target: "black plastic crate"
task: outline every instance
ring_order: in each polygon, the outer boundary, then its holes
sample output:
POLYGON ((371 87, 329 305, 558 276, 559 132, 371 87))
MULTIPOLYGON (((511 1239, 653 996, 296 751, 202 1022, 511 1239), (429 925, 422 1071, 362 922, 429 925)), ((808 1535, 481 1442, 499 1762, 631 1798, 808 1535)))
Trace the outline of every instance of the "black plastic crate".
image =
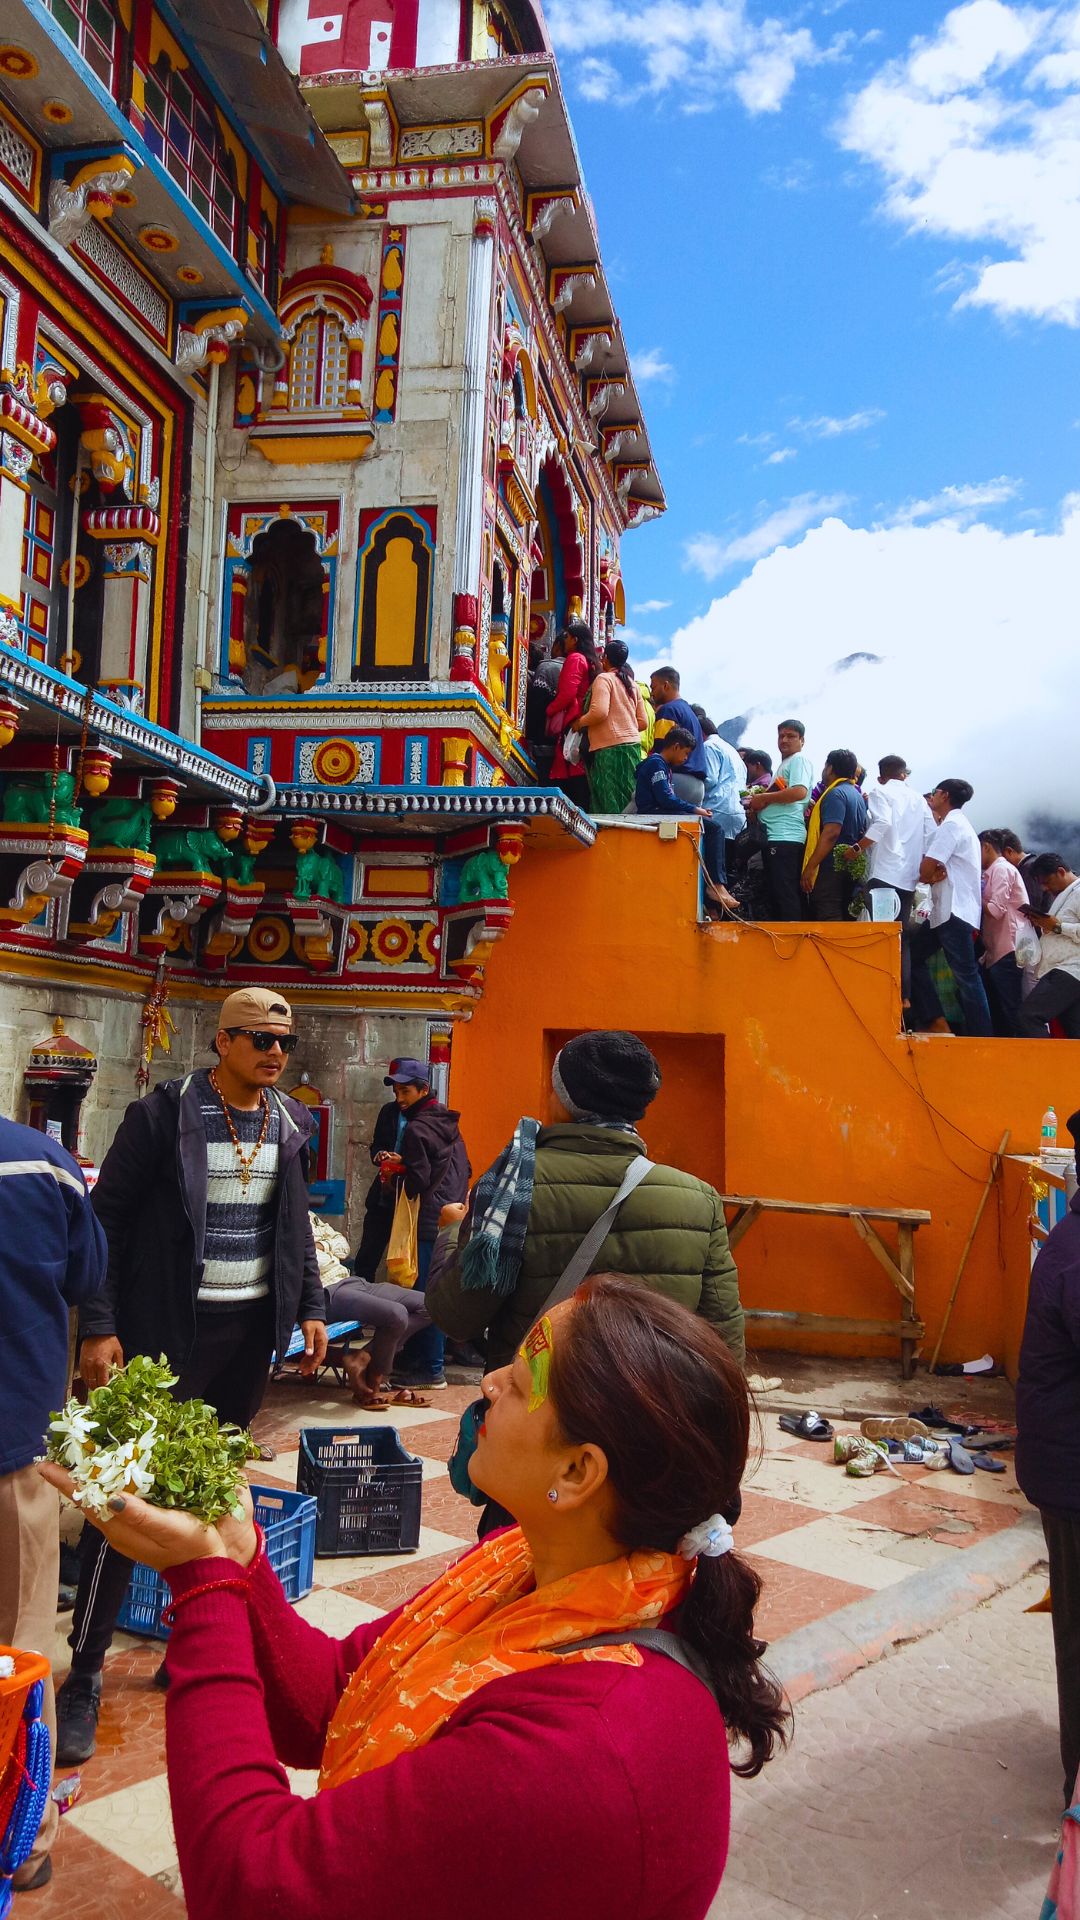
POLYGON ((398 1432, 392 1427, 368 1427, 335 1431, 323 1428, 305 1428, 300 1435, 297 1481, 298 1491, 316 1496, 317 1507, 315 1556, 319 1557, 361 1556, 416 1551, 419 1541, 422 1488, 422 1463, 403 1448, 398 1432))

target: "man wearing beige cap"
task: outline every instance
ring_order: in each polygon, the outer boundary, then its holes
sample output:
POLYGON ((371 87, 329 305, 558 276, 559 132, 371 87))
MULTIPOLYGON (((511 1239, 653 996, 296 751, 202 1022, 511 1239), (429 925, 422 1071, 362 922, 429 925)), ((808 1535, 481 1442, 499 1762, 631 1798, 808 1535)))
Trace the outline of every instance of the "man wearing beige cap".
MULTIPOLYGON (((311 1120, 305 1108, 275 1088, 297 1041, 290 1007, 277 992, 256 987, 232 993, 217 1010, 216 1065, 163 1084, 128 1108, 102 1166, 92 1202, 109 1244, 105 1290, 80 1310, 79 1372, 91 1389, 133 1354, 165 1355, 177 1376, 177 1396, 204 1398, 224 1421, 247 1427, 262 1404, 272 1351, 284 1351, 297 1321, 305 1334, 304 1374, 313 1372, 326 1352, 325 1305, 307 1204, 306 1152, 311 1120)), ((130 1565, 90 1527, 85 1528, 71 1638, 72 1672, 58 1695, 57 1763, 78 1764, 94 1752, 102 1670, 130 1573, 130 1565)))

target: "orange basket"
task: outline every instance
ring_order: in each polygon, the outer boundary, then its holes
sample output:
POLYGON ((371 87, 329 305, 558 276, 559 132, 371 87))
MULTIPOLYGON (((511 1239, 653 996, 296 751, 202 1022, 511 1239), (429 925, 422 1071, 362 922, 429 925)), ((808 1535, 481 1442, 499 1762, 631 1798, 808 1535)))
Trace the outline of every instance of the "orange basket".
POLYGON ((0 1781, 1 1783, 14 1747, 27 1696, 34 1683, 47 1677, 51 1670, 49 1660, 38 1654, 0 1645, 0 1655, 14 1657, 16 1671, 9 1677, 0 1677, 0 1781))

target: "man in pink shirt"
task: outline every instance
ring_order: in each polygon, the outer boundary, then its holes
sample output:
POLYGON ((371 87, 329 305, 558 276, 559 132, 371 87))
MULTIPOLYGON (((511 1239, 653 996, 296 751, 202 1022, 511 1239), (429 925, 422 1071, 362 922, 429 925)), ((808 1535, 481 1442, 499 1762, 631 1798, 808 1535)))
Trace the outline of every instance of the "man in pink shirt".
POLYGON ((980 929, 984 978, 995 1034, 1000 1037, 1015 1037, 1022 993, 1023 971, 1016 963, 1015 952, 1018 927, 1022 924, 1022 910, 1027 904, 1027 892, 1019 871, 1005 858, 1001 832, 987 829, 979 835, 981 849, 983 910, 980 929))

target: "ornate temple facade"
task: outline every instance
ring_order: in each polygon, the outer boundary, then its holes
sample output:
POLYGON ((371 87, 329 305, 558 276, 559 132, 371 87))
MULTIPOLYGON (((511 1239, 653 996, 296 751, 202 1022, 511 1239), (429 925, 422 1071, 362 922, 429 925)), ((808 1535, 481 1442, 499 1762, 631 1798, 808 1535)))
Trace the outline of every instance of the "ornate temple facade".
POLYGON ((0 1020, 16 1036, 2 1106, 26 1114, 21 1073, 51 1014, 64 1013, 102 1072, 87 1102, 91 1156, 104 1146, 147 1036, 166 1038, 171 1007, 181 1063, 198 1051, 196 1007, 242 981, 276 982, 311 1020, 311 1091, 362 1104, 366 1069, 396 1050, 447 1063, 454 1024, 476 1008, 487 964, 513 913, 510 871, 537 844, 564 849, 569 872, 593 840, 593 824, 559 794, 537 789, 521 743, 529 646, 578 611, 602 634, 623 617, 620 537, 664 507, 544 22, 529 0, 161 0, 24 0, 0 64, 0 1020))

